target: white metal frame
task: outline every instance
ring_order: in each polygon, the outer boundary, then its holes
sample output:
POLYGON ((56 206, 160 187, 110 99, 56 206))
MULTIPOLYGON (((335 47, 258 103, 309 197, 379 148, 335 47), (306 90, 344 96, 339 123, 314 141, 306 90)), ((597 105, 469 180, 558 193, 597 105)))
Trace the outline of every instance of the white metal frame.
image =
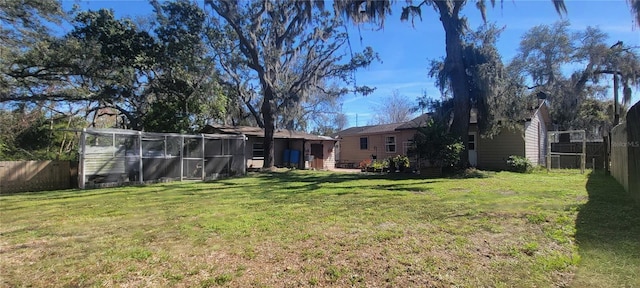
MULTIPOLYGON (((206 165, 205 140, 242 140, 240 149, 244 158, 242 160, 242 173, 246 172, 246 155, 245 151, 247 138, 243 135, 213 134, 207 134, 191 135, 172 133, 155 133, 118 129, 88 129, 86 128, 81 131, 80 144, 79 167, 78 184, 80 189, 84 189, 87 181, 86 166, 86 147, 87 135, 112 135, 112 145, 115 145, 115 141, 116 135, 130 136, 135 138, 137 142, 137 149, 138 155, 134 155, 139 159, 138 183, 144 183, 143 150, 142 144, 143 136, 148 136, 164 138, 164 155, 167 156, 167 137, 180 137, 180 174, 179 181, 184 180, 184 164, 185 160, 199 160, 202 168, 201 175, 201 180, 206 180, 206 173, 205 169, 206 165), (185 139, 197 139, 201 140, 201 152, 198 158, 188 158, 184 156, 185 139)), ((224 141, 220 144, 224 152, 224 141)))

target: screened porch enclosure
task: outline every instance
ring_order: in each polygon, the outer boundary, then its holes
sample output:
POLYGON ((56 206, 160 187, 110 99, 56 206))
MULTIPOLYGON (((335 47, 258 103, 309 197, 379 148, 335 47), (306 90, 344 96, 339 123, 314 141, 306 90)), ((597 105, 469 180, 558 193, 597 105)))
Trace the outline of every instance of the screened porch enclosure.
POLYGON ((80 148, 79 183, 80 188, 100 186, 109 186, 127 183, 140 183, 170 180, 202 180, 215 179, 219 177, 245 174, 246 169, 245 150, 245 135, 207 134, 192 135, 165 133, 154 133, 116 129, 86 129, 82 131, 80 148))

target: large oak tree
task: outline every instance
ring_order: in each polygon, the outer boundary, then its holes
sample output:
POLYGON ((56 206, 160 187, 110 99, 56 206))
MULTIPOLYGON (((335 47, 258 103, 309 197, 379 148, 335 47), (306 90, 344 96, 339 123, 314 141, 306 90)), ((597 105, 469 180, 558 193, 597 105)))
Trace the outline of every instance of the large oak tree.
MULTIPOLYGON (((453 111, 454 117, 450 128, 452 133, 462 139, 466 147, 469 122, 470 101, 472 90, 467 80, 467 69, 464 65, 464 46, 463 37, 466 31, 466 18, 459 14, 469 1, 465 0, 433 0, 413 1, 409 0, 406 6, 402 10, 401 18, 405 20, 415 17, 422 17, 423 8, 428 7, 434 9, 440 21, 445 32, 445 43, 446 49, 445 68, 451 87, 453 98, 453 111)), ((393 1, 386 0, 380 1, 374 1, 360 0, 356 1, 348 0, 335 0, 334 5, 336 10, 358 23, 367 22, 373 22, 383 24, 386 16, 390 14, 393 1)), ((640 23, 640 0, 629 0, 632 11, 640 23)), ((567 12, 564 0, 551 0, 559 14, 567 12)), ((473 1, 485 20, 486 0, 473 1)), ((462 167, 468 163, 468 153, 463 153, 460 163, 462 167)), ((496 3, 492 0, 491 5, 496 3)))
POLYGON ((620 82, 623 97, 613 100, 614 105, 620 101, 624 105, 630 101, 632 88, 640 86, 640 54, 637 48, 627 46, 620 42, 612 45, 608 41, 608 35, 597 28, 588 27, 583 31, 571 32, 569 22, 565 21, 549 25, 541 25, 533 27, 523 35, 518 54, 509 65, 509 70, 531 86, 532 91, 545 93, 549 98, 552 119, 562 130, 585 129, 593 136, 600 136, 618 122, 613 109, 607 109, 604 100, 606 96, 608 85, 613 77, 619 78, 613 83, 620 82), (606 110, 612 110, 609 117, 605 114, 606 110))
POLYGON ((265 134, 263 147, 265 152, 264 168, 274 167, 274 132, 279 114, 282 108, 294 108, 312 92, 316 92, 325 83, 333 79, 348 82, 353 70, 366 66, 375 58, 372 50, 368 49, 345 60, 348 39, 339 17, 323 9, 324 1, 299 1, 289 0, 267 1, 255 1, 209 0, 204 2, 211 7, 217 16, 220 28, 218 32, 230 42, 220 48, 226 49, 227 53, 219 53, 220 63, 230 80, 239 89, 238 93, 249 108, 260 126, 264 128, 265 134), (255 79, 259 93, 253 95, 249 88, 253 83, 246 79, 255 79), (251 100, 247 95, 259 96, 251 100), (259 104, 259 108, 254 108, 254 104, 259 104))

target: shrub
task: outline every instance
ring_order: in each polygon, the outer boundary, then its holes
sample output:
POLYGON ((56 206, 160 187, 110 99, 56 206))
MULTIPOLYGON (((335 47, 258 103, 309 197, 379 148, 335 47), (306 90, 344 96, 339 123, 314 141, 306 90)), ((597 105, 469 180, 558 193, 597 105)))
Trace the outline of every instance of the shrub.
POLYGON ((373 161, 371 165, 371 166, 375 171, 382 170, 386 167, 385 162, 375 161, 373 161))
POLYGON ((404 169, 409 167, 410 163, 409 159, 407 156, 403 155, 398 155, 392 158, 392 159, 395 164, 396 168, 402 172, 404 169))
POLYGON ((418 158, 428 160, 432 166, 439 167, 452 167, 460 161, 460 157, 464 149, 463 143, 456 137, 449 133, 445 124, 430 119, 426 126, 418 128, 416 135, 414 137, 414 144, 410 151, 413 155, 419 156, 418 158))
POLYGON ((369 159, 364 159, 366 160, 362 160, 359 164, 359 168, 364 170, 364 169, 368 168, 371 164, 371 160, 369 159))
POLYGON ((471 167, 461 171, 452 177, 457 178, 486 178, 490 177, 490 173, 485 171, 479 170, 477 168, 471 167))
POLYGON ((395 172, 396 169, 398 169, 397 162, 396 162, 394 157, 389 157, 391 158, 386 159, 388 166, 389 172, 395 172))
POLYGON ((533 168, 533 166, 531 162, 527 158, 520 156, 512 155, 508 157, 507 164, 509 167, 511 171, 522 173, 527 173, 532 172, 533 168))

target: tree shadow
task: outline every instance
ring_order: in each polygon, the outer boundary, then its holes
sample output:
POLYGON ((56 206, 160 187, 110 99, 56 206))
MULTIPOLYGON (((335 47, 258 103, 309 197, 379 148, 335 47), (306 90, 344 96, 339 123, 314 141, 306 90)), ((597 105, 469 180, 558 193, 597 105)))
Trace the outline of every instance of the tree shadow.
MULTIPOLYGON (((586 187, 588 194, 588 202, 577 209, 579 209, 576 221, 576 239, 580 255, 590 261, 594 258, 598 258, 602 265, 621 265, 620 267, 634 263, 640 258, 640 204, 636 203, 629 193, 612 177, 601 172, 593 172, 589 175, 586 187), (609 259, 614 263, 607 263, 609 259)), ((602 269, 611 269, 606 266, 602 269)))
MULTIPOLYGON (((148 184, 114 187, 107 189, 98 188, 82 190, 76 189, 56 191, 22 192, 19 198, 4 197, 15 194, 0 195, 0 199, 6 202, 29 200, 59 200, 75 198, 96 197, 107 196, 114 193, 133 193, 137 198, 146 195, 153 195, 170 192, 176 195, 190 195, 208 197, 212 194, 226 193, 223 191, 243 191, 255 198, 278 202, 284 202, 294 200, 302 201, 309 197, 322 199, 325 194, 317 192, 334 190, 333 196, 344 196, 374 189, 395 192, 423 193, 432 190, 427 185, 446 180, 446 178, 436 179, 429 179, 412 174, 402 173, 377 174, 365 173, 317 172, 319 171, 310 172, 290 170, 291 171, 266 172, 258 173, 249 177, 259 178, 259 181, 238 181, 239 178, 228 178, 211 181, 188 181, 180 182, 176 181, 165 184, 148 184), (408 183, 402 180, 413 180, 408 183), (381 182, 375 180, 386 180, 381 182)), ((226 197, 234 197, 232 192, 226 197)))
MULTIPOLYGON (((245 188, 251 189, 250 197, 276 203, 295 203, 318 204, 329 199, 336 200, 332 197, 351 197, 364 191, 377 190, 385 190, 389 192, 401 192, 424 193, 431 189, 423 185, 437 182, 442 180, 418 178, 410 175, 411 178, 404 177, 400 175, 360 173, 321 172, 289 171, 279 171, 277 172, 263 172, 253 176, 259 178, 260 185, 245 188), (399 180, 414 179, 422 180, 409 183, 399 180), (375 180, 392 180, 381 182, 375 180)), ((234 183, 226 187, 240 188, 243 184, 234 183)), ((375 198, 377 194, 367 194, 366 198, 375 198)), ((380 196, 386 197, 387 193, 380 193, 380 196)))
POLYGON ((112 190, 104 189, 89 189, 85 190, 75 189, 68 189, 64 190, 37 191, 29 192, 20 192, 5 194, 0 194, 0 198, 4 201, 10 201, 6 198, 19 199, 19 201, 32 200, 57 200, 64 199, 85 197, 110 194, 114 192, 112 190), (20 196, 19 198, 15 198, 16 194, 20 196))
MULTIPOLYGON (((440 181, 437 179, 428 179, 415 174, 401 173, 354 173, 324 172, 302 173, 292 171, 287 171, 285 172, 274 172, 261 175, 265 183, 281 187, 288 184, 298 182, 307 184, 303 187, 296 187, 300 190, 311 192, 321 188, 324 184, 341 184, 349 182, 351 188, 360 187, 364 188, 369 187, 376 187, 378 186, 365 180, 388 180, 392 181, 415 180, 425 180, 421 183, 412 183, 413 186, 420 184, 434 183, 440 181), (360 180, 366 181, 354 182, 360 180)), ((397 184, 400 185, 407 185, 405 184, 397 184)))

